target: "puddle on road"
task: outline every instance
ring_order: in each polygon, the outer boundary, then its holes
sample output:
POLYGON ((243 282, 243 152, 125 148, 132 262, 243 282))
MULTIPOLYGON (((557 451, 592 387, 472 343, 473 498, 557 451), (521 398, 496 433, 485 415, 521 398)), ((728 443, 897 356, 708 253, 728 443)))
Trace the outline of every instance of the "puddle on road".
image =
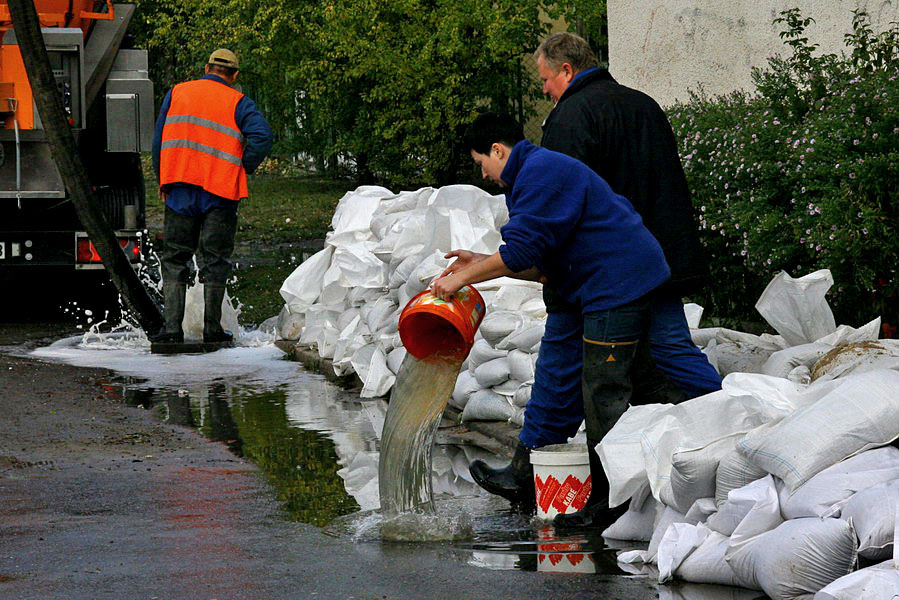
MULTIPOLYGON (((382 544, 378 480, 379 441, 386 414, 386 401, 361 399, 285 358, 283 352, 262 335, 241 337, 239 347, 202 355, 151 355, 147 340, 140 334, 121 332, 107 335, 89 335, 67 338, 29 353, 38 358, 114 370, 118 375, 103 385, 116 388, 125 403, 151 410, 166 422, 194 428, 213 440, 223 442, 236 454, 256 463, 272 484, 290 519, 323 527, 325 533, 358 544, 382 544)), ((619 550, 641 548, 638 544, 612 547, 598 535, 555 536, 552 527, 509 511, 506 501, 481 491, 471 480, 467 466, 478 457, 495 466, 505 462, 477 446, 436 444, 433 451, 432 482, 437 514, 457 520, 460 514, 468 514, 467 527, 454 541, 432 544, 450 552, 460 563, 488 569, 597 574, 649 578, 658 577, 654 569, 619 564, 615 559, 619 550)), ((736 589, 701 586, 658 587, 662 600, 724 600, 753 598, 736 589)))

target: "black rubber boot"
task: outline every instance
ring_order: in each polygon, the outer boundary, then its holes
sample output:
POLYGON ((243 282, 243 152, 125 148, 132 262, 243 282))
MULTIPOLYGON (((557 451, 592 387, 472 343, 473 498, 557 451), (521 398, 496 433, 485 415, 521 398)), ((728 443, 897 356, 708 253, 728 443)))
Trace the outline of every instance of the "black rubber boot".
POLYGON ((604 529, 616 521, 627 509, 628 503, 610 509, 608 505, 609 484, 600 460, 594 449, 595 444, 588 442, 588 453, 590 461, 590 466, 592 487, 590 496, 582 509, 573 513, 557 514, 553 520, 553 526, 558 530, 599 529, 604 529))
POLYGON ((506 468, 492 469, 484 461, 476 460, 470 464, 470 472, 475 482, 484 489, 493 494, 498 495, 523 508, 531 508, 535 506, 535 492, 533 476, 533 468, 530 462, 530 450, 519 441, 511 462, 506 468))
POLYGON ((167 283, 163 281, 164 318, 164 326, 157 333, 147 336, 152 343, 183 343, 184 338, 182 326, 185 311, 186 291, 186 284, 176 283, 167 283))
POLYGON ((204 286, 204 329, 203 338, 205 343, 218 342, 229 342, 233 341, 233 335, 228 331, 224 330, 221 326, 222 305, 225 293, 225 285, 210 284, 206 283, 204 286))

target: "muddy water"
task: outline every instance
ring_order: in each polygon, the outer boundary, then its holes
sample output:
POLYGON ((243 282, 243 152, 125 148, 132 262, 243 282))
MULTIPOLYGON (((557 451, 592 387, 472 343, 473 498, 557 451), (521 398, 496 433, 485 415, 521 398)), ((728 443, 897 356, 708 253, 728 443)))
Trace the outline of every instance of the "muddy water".
MULTIPOLYGON (((43 359, 116 370, 117 375, 102 383, 107 393, 120 394, 124 403, 151 410, 162 420, 190 427, 227 445, 234 453, 256 463, 272 485, 288 519, 315 524, 350 544, 387 546, 381 534, 384 522, 380 511, 379 458, 384 446, 381 434, 389 415, 384 400, 364 400, 327 382, 322 376, 305 372, 296 363, 284 360, 281 351, 263 340, 246 341, 255 344, 206 355, 167 357, 152 356, 141 340, 120 334, 103 338, 68 338, 34 352, 43 359)), ((620 566, 615 559, 618 548, 596 535, 557 536, 551 527, 509 512, 507 502, 483 493, 470 481, 467 466, 478 457, 495 466, 507 462, 474 446, 445 444, 446 433, 439 429, 430 459, 430 482, 436 516, 449 515, 457 527, 459 514, 467 515, 468 536, 447 536, 455 541, 429 542, 421 547, 436 549, 435 558, 484 569, 592 574, 651 581, 658 575, 650 568, 620 566)), ((673 588, 659 586, 658 597, 667 600, 693 599, 716 600, 755 598, 732 588, 680 585, 673 588)), ((639 548, 640 544, 623 544, 622 549, 639 548)))
POLYGON ((383 431, 379 467, 379 493, 382 514, 389 519, 405 512, 435 514, 431 478, 431 450, 436 430, 453 389, 460 369, 461 361, 443 360, 422 361, 408 354, 399 372, 391 396, 383 431))

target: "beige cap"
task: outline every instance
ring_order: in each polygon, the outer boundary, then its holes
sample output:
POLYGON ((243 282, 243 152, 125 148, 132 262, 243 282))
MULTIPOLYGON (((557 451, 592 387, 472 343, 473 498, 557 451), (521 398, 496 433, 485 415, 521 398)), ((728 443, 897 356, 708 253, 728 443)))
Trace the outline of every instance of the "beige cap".
POLYGON ((237 56, 230 50, 222 48, 214 51, 209 57, 208 64, 237 69, 239 68, 237 56))

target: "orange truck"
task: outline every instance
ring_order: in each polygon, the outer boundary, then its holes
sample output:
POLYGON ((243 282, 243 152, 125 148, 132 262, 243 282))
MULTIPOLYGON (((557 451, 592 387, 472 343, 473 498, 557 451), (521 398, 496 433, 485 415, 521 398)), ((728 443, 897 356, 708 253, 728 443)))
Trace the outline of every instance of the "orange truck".
MULTIPOLYGON (((135 4, 114 4, 109 0, 35 0, 43 37, 69 122, 98 202, 132 263, 140 263, 145 201, 140 153, 151 150, 154 125, 153 85, 148 76, 147 51, 131 48, 126 30, 135 9, 135 4)), ((39 268, 73 270, 103 269, 100 259, 78 219, 54 161, 36 107, 6 2, 0 0, 0 274, 39 268)))

